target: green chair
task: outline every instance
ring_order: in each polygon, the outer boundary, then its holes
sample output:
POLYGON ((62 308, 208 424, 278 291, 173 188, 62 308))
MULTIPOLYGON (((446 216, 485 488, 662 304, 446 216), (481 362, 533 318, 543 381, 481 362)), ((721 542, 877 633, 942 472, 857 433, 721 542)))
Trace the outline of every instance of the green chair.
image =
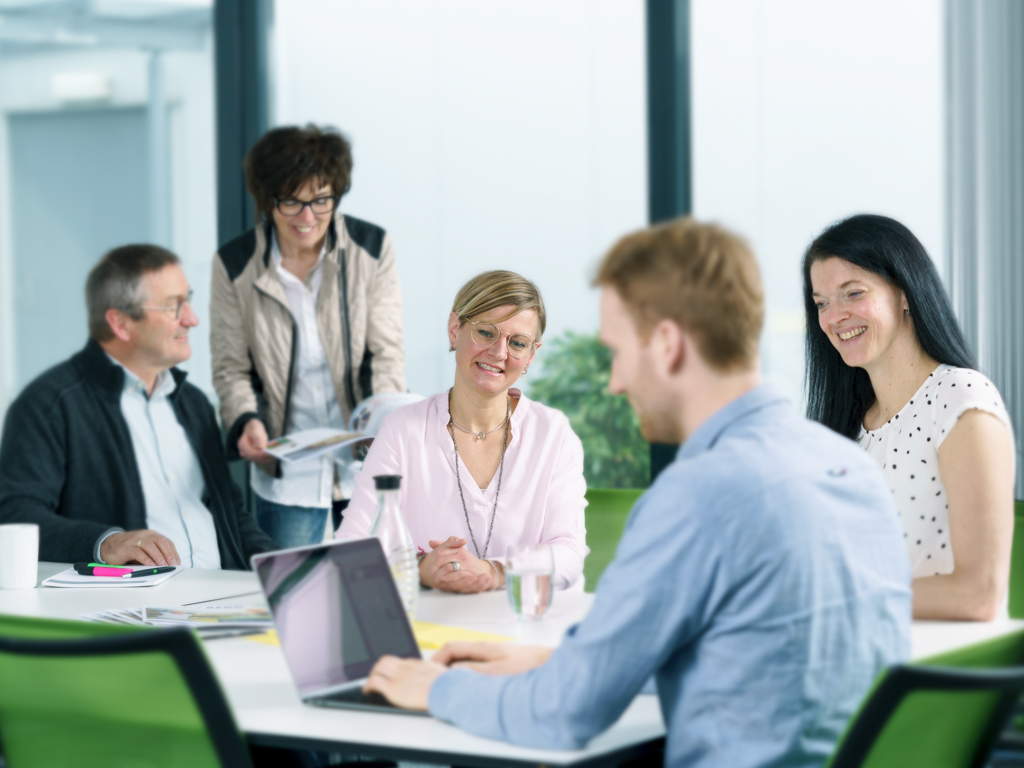
POLYGON ((984 766, 1001 731, 1024 691, 1024 632, 1019 632, 929 659, 929 665, 897 665, 884 672, 847 730, 828 764, 828 768, 906 768, 911 765, 932 768, 980 768, 984 766))
POLYGON ((240 766, 250 768, 252 764, 226 700, 194 633, 186 629, 152 629, 0 615, 0 751, 6 759, 8 768, 43 768, 71 766, 78 768, 132 768, 240 766))
POLYGON ((644 490, 640 489, 610 489, 588 488, 585 495, 588 502, 586 511, 587 544, 591 551, 584 562, 585 590, 593 592, 600 576, 614 557, 620 539, 630 510, 644 490))
POLYGON ((1015 501, 1015 515, 1011 557, 1011 569, 1008 605, 1010 617, 1017 619, 1024 618, 1024 501, 1015 501))

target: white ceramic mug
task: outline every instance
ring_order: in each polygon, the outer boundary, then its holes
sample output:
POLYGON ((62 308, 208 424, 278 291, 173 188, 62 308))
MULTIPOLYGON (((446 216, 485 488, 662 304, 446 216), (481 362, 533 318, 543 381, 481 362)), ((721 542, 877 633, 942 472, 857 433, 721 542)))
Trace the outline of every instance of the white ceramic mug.
POLYGON ((39 547, 39 525, 30 523, 0 524, 0 589, 27 589, 36 587, 37 578, 39 547))

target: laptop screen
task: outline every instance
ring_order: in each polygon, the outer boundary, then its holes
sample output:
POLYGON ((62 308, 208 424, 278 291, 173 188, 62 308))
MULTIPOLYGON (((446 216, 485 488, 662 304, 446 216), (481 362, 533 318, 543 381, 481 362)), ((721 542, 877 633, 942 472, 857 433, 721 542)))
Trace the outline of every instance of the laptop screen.
POLYGON ((420 659, 420 654, 379 541, 375 537, 353 541, 336 542, 254 556, 253 563, 269 605, 286 659, 302 698, 366 676, 376 661, 383 655, 420 659))

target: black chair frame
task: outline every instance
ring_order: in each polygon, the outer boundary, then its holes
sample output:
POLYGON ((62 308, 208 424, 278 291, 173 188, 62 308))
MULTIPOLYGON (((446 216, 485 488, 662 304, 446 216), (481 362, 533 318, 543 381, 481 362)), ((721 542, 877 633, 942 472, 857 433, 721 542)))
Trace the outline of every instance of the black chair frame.
POLYGON ((890 719, 908 695, 923 691, 977 691, 1000 692, 986 731, 979 742, 977 750, 971 764, 973 768, 983 768, 998 737, 1024 691, 1024 667, 1012 667, 997 669, 964 669, 941 667, 897 665, 889 670, 884 678, 872 692, 845 735, 828 766, 832 768, 859 768, 867 758, 890 719))

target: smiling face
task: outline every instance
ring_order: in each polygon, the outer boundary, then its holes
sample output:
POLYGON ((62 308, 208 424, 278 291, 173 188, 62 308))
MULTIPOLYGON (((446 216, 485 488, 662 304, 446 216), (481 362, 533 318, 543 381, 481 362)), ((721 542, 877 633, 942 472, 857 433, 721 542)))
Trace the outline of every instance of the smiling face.
POLYGON ((503 394, 509 387, 513 386, 533 359, 541 342, 535 342, 532 350, 519 359, 508 354, 509 337, 516 334, 524 334, 536 340, 539 335, 539 325, 536 310, 529 309, 500 321, 516 309, 514 305, 503 305, 470 318, 471 322, 495 324, 501 337, 489 347, 482 347, 475 343, 472 337, 473 325, 469 322, 463 323, 460 328, 458 317, 452 312, 449 321, 449 342, 455 347, 457 379, 479 393, 494 395, 503 394))
POLYGON ((145 367, 158 371, 169 368, 187 360, 191 357, 191 349, 188 337, 189 329, 198 325, 199 321, 188 302, 182 306, 179 319, 175 319, 175 307, 189 292, 188 282, 180 266, 173 263, 158 271, 147 273, 143 278, 144 305, 151 308, 143 310, 144 315, 141 320, 131 321, 130 330, 134 356, 145 367), (153 307, 163 307, 169 309, 151 309, 153 307))
MULTIPOLYGON (((320 250, 333 216, 333 212, 318 214, 313 213, 311 206, 304 206, 298 215, 289 216, 281 213, 276 207, 272 209, 272 216, 279 243, 283 253, 298 250, 320 250)), ((307 181, 297 191, 285 197, 303 202, 307 202, 320 198, 329 197, 334 194, 330 185, 314 186, 313 181, 307 181)))
POLYGON ((869 371, 876 362, 891 360, 905 342, 917 344, 904 292, 878 275, 837 257, 816 261, 810 268, 813 297, 817 307, 819 325, 848 366, 863 368, 869 371))

